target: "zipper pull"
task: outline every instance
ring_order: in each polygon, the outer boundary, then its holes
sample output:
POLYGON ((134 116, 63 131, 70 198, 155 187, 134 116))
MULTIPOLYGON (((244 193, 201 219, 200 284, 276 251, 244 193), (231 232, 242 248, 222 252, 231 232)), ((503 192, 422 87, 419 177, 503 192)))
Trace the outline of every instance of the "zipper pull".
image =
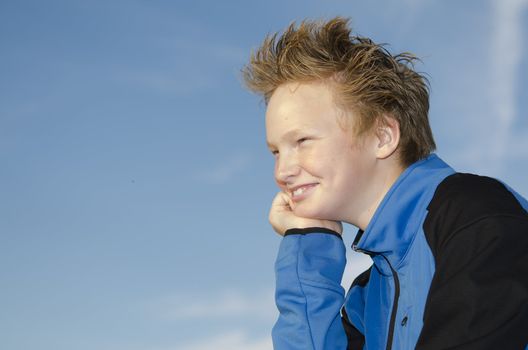
POLYGON ((372 257, 378 254, 379 253, 377 253, 363 249, 359 248, 355 243, 354 245, 353 243, 352 248, 354 251, 366 254, 372 257))

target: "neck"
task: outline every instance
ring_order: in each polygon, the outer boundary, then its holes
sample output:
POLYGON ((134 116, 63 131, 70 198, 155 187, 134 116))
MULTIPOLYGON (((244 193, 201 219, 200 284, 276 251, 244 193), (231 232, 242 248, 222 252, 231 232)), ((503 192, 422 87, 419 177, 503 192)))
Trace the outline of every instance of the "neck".
POLYGON ((404 168, 398 161, 391 159, 387 159, 379 161, 379 165, 370 187, 370 194, 363 203, 358 203, 363 207, 357 212, 358 215, 352 224, 356 226, 362 230, 366 230, 367 227, 379 206, 390 189, 404 170, 404 168))

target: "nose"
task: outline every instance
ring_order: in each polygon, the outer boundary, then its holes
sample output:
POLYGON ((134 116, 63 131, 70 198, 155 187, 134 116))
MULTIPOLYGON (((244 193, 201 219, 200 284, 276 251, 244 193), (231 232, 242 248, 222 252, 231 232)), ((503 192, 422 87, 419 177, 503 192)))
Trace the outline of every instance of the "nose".
POLYGON ((292 182, 292 179, 299 174, 300 168, 297 157, 294 154, 282 153, 277 158, 275 162, 275 179, 280 186, 292 182))

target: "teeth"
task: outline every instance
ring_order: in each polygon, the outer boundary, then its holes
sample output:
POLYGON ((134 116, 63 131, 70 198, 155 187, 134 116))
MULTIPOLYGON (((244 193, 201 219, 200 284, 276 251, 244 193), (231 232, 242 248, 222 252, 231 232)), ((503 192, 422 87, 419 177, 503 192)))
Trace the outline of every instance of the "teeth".
POLYGON ((295 196, 299 195, 304 192, 305 188, 303 187, 301 188, 299 188, 294 191, 293 194, 295 196))
POLYGON ((311 185, 307 185, 302 187, 301 187, 292 192, 293 197, 294 196, 297 196, 301 194, 307 190, 309 188, 313 186, 311 185))

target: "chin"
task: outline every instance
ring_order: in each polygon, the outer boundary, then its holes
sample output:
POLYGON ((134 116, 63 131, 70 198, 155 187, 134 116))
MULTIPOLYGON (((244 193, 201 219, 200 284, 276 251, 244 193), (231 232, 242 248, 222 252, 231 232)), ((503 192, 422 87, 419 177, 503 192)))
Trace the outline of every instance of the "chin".
POLYGON ((293 211, 295 215, 300 217, 313 219, 324 220, 330 220, 335 221, 335 220, 328 210, 328 208, 324 208, 320 206, 311 206, 306 203, 307 204, 303 203, 296 205, 293 211))

